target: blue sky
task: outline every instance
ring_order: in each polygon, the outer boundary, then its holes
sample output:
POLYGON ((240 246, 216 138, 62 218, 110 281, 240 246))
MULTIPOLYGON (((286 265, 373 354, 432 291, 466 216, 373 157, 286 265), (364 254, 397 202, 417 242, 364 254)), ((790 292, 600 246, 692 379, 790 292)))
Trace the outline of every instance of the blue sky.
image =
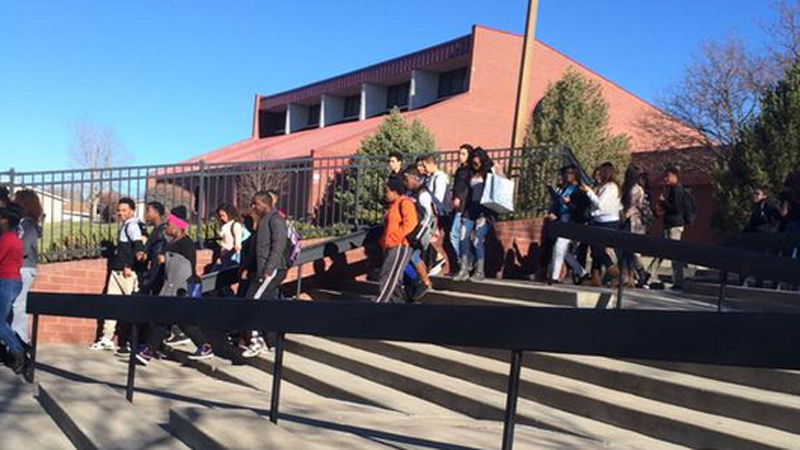
MULTIPOLYGON (((0 0, 0 169, 35 170, 67 167, 72 125, 81 120, 112 126, 135 164, 173 163, 245 138, 250 134, 254 94, 272 93, 355 69, 466 34, 474 23, 522 33, 527 0, 304 0, 289 2, 277 0, 184 1, 0 0)), ((736 31, 757 47, 765 40, 760 24, 771 19, 770 0, 540 0, 537 37, 650 102, 676 81, 702 41, 736 31)))

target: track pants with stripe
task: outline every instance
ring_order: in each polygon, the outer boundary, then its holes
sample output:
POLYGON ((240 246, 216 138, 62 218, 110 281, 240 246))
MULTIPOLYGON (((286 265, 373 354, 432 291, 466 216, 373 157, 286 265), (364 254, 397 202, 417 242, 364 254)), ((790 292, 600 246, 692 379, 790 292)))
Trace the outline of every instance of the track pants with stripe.
POLYGON ((406 245, 386 249, 380 275, 380 291, 378 297, 374 300, 378 303, 406 303, 406 297, 402 285, 404 268, 408 263, 414 250, 406 245))

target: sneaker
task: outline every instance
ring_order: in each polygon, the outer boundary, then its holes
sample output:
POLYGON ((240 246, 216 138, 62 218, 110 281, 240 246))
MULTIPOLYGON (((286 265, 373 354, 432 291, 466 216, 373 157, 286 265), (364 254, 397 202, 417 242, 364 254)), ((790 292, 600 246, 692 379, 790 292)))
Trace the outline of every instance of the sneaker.
POLYGON ((204 344, 196 350, 194 354, 187 357, 191 360, 203 360, 212 358, 214 356, 212 347, 208 344, 204 344))
POLYGON ((114 343, 110 340, 104 337, 92 344, 89 348, 90 350, 99 351, 103 350, 104 351, 113 351, 116 347, 114 343))
POLYGON ((252 358, 262 354, 265 354, 269 352, 269 348, 263 338, 258 337, 254 339, 250 345, 246 348, 242 354, 242 358, 252 358))
POLYGON ((432 266, 428 272, 431 276, 435 275, 439 275, 442 271, 446 262, 446 259, 440 255, 439 256, 434 265, 432 266))
POLYGON ((117 348, 114 352, 115 356, 123 357, 127 357, 130 355, 131 351, 130 347, 126 344, 117 348))
POLYGON ((415 290, 415 291, 413 296, 411 297, 412 301, 416 302, 422 299, 424 296, 433 291, 433 287, 422 284, 415 290))
POLYGON ((183 333, 179 332, 180 333, 175 333, 170 335, 165 341, 166 344, 174 346, 180 346, 189 344, 191 341, 191 339, 183 333))
POLYGON ((138 364, 146 367, 152 358, 152 357, 147 349, 145 349, 136 353, 136 360, 138 364))

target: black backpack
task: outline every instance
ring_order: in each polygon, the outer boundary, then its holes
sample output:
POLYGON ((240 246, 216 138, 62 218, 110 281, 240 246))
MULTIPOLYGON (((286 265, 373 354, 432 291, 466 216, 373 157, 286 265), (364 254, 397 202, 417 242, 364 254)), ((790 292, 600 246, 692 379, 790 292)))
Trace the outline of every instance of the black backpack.
MULTIPOLYGON (((431 223, 425 223, 424 219, 427 213, 424 208, 419 202, 412 199, 404 200, 405 201, 410 201, 414 206, 417 213, 418 222, 415 228, 406 237, 411 247, 415 249, 422 250, 426 249, 425 236, 432 231, 431 223)), ((401 209, 401 215, 402 213, 402 207, 401 209)))
POLYGON ((697 215, 697 206, 696 199, 691 189, 684 187, 683 203, 684 221, 685 225, 692 225, 696 221, 697 215))

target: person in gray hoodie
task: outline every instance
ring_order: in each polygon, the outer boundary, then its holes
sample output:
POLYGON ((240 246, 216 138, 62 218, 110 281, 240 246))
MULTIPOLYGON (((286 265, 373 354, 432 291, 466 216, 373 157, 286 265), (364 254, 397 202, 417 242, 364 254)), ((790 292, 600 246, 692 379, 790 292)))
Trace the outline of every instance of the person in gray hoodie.
POLYGON ((41 236, 40 220, 43 215, 43 211, 40 200, 36 192, 30 189, 24 189, 15 193, 13 202, 21 207, 22 213, 22 218, 18 226, 18 232, 23 244, 23 266, 21 270, 22 283, 22 289, 13 306, 13 315, 12 328, 24 344, 30 344, 30 337, 28 329, 29 320, 26 311, 27 297, 36 276, 38 257, 38 242, 41 236))
MULTIPOLYGON (((249 277, 249 287, 246 297, 258 300, 275 300, 279 298, 280 287, 287 274, 288 264, 286 253, 288 238, 288 226, 286 220, 278 212, 274 204, 274 198, 266 191, 260 191, 255 194, 251 203, 252 209, 258 221, 255 238, 256 270, 248 273, 249 277)), ((254 357, 269 350, 270 346, 257 331, 253 331, 250 344, 241 356, 248 358, 254 357)), ((266 338, 271 339, 271 333, 266 338)))

